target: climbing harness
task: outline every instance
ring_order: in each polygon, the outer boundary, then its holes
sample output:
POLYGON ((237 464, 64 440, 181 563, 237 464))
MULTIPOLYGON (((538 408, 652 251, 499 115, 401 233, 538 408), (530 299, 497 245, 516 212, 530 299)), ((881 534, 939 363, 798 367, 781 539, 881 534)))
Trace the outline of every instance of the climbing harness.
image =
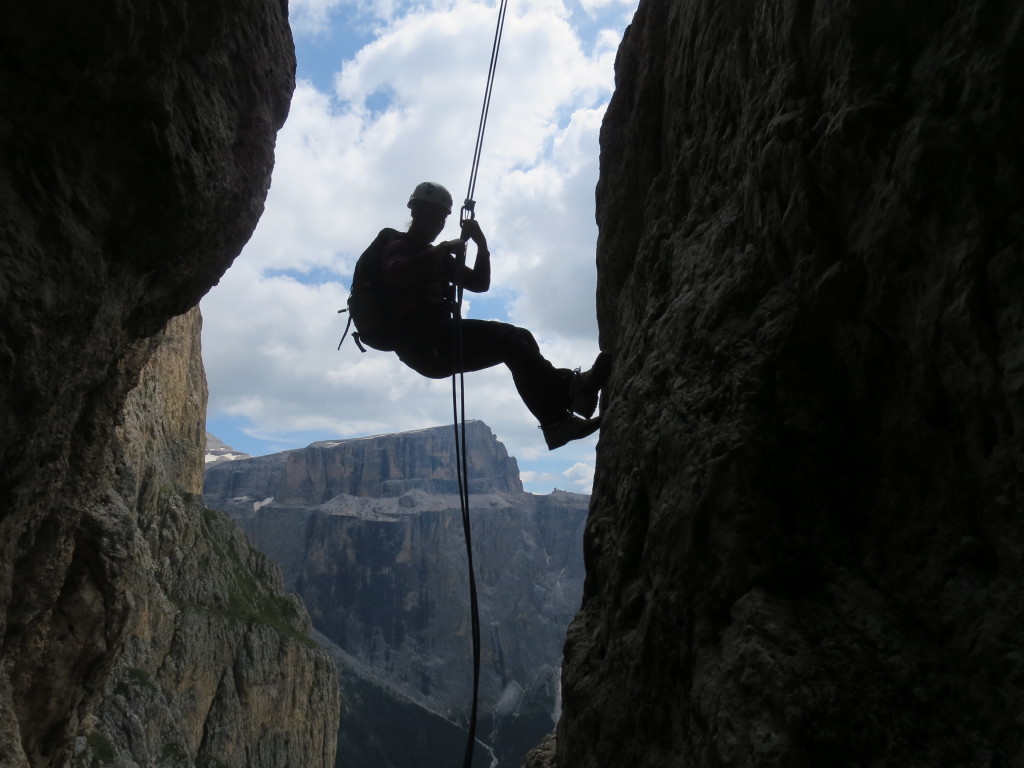
MULTIPOLYGON (((473 649, 473 686, 472 701, 463 768, 471 768, 476 737, 479 690, 481 645, 478 602, 472 550, 469 508, 469 486, 465 420, 465 394, 463 366, 462 321, 461 310, 463 295, 463 285, 457 284, 453 320, 453 358, 455 365, 452 376, 452 392, 456 449, 456 465, 469 577, 472 643, 473 649)), ((460 211, 460 225, 475 217, 475 204, 474 195, 484 135, 507 7, 507 0, 500 0, 497 20, 484 95, 466 199, 460 211)), ((466 257, 464 248, 455 274, 461 277, 466 257)))

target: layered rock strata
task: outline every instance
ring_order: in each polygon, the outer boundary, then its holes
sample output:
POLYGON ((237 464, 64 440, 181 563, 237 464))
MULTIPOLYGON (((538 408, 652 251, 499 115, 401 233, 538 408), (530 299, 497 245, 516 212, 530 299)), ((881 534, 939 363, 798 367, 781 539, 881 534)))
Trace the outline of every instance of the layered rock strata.
MULTIPOLYGON (((230 264, 254 229, 269 185, 276 132, 285 119, 294 82, 294 57, 284 4, 274 1, 206 3, 164 0, 143 4, 91 5, 58 0, 7 7, 0 30, 0 99, 0 339, 0 764, 14 766, 65 765, 78 738, 93 728, 119 659, 133 659, 147 675, 146 649, 125 650, 134 637, 149 637, 156 657, 174 617, 203 629, 191 642, 212 642, 218 633, 233 637, 239 659, 244 647, 268 649, 275 640, 244 646, 264 630, 244 624, 230 631, 200 610, 226 590, 201 582, 164 591, 159 577, 204 529, 198 494, 203 419, 188 395, 180 400, 183 412, 163 413, 156 402, 152 420, 133 437, 115 437, 115 423, 133 421, 124 405, 170 318, 191 308, 230 264), (175 422, 180 437, 161 445, 162 422, 175 422), (188 610, 172 601, 193 601, 188 610)), ((269 570, 245 550, 225 544, 219 554, 238 552, 246 575, 269 570)), ((203 754, 236 765, 246 764, 225 746, 203 754)), ((257 764, 278 764, 295 756, 283 750, 257 764)), ((273 587, 262 581, 258 593, 270 595, 273 587)), ((168 338, 189 334, 171 329, 168 338)))
MULTIPOLYGON (((455 476, 451 426, 398 434, 314 444, 303 450, 207 466, 204 499, 210 507, 229 512, 258 547, 282 567, 286 586, 300 594, 317 629, 337 650, 348 684, 339 750, 358 765, 381 759, 398 768, 453 765, 461 761, 465 732, 447 733, 453 724, 465 726, 472 696, 472 652, 467 562, 455 476)), ((480 765, 517 768, 525 751, 551 729, 557 716, 559 663, 566 626, 579 605, 583 574, 580 540, 590 497, 560 491, 544 496, 523 493, 516 462, 482 422, 467 423, 471 525, 481 624, 480 765)))
MULTIPOLYGON (((453 468, 456 464, 454 432, 452 427, 437 427, 396 434, 314 443, 307 448, 251 458, 243 464, 210 468, 205 477, 204 492, 208 498, 219 503, 242 497, 256 501, 271 497, 277 505, 292 504, 304 507, 320 505, 336 497, 397 497, 410 490, 458 496, 458 487, 453 468)), ((466 459, 471 493, 524 493, 517 463, 483 422, 472 420, 466 423, 466 459)))
POLYGON ((616 350, 616 366, 606 394, 593 505, 585 536, 587 575, 583 604, 567 635, 558 766, 1024 766, 1024 653, 1024 167, 1024 12, 1018 4, 990 1, 902 4, 826 2, 738 3, 642 0, 616 60, 617 87, 602 128, 597 302, 603 347, 616 350))

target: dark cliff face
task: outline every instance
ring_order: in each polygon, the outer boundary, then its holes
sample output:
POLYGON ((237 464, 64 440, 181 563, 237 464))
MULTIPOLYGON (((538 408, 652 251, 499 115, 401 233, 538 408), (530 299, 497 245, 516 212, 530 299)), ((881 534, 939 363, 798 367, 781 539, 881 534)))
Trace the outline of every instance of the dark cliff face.
POLYGON ((557 753, 560 766, 982 766, 1018 764, 1024 748, 1021 728, 1024 625, 1024 367, 1024 133, 1024 14, 1018 4, 997 2, 724 4, 710 0, 643 1, 618 53, 617 88, 602 131, 598 306, 603 346, 616 349, 616 368, 607 392, 591 515, 585 538, 587 577, 583 605, 568 633, 557 753))
MULTIPOLYGON (((284 4, 276 1, 206 3, 165 0, 147 3, 86 4, 56 1, 7 7, 0 30, 0 102, 0 427, 0 761, 7 765, 58 765, 101 693, 137 607, 131 592, 140 544, 134 532, 137 499, 123 498, 114 428, 127 393, 132 390, 168 319, 194 305, 230 264, 256 225, 268 187, 276 132, 286 115, 294 77, 294 59, 284 4)), ((162 488, 142 485, 149 494, 161 494, 162 488)), ((182 483, 174 493, 195 493, 182 483)))

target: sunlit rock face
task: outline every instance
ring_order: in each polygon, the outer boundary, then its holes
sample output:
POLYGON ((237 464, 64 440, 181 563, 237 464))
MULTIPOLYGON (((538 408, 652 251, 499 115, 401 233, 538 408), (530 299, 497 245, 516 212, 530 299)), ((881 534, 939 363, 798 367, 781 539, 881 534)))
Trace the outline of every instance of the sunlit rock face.
MULTIPOLYGON (((239 253, 262 211, 272 167, 275 136, 286 115, 294 81, 294 58, 285 6, 276 0, 89 4, 57 0, 6 7, 0 38, 0 278, 0 765, 63 765, 96 727, 118 661, 146 656, 125 651, 140 626, 155 618, 150 597, 161 594, 164 628, 190 614, 173 600, 202 602, 215 588, 178 580, 186 595, 168 592, 155 574, 174 560, 162 560, 199 533, 204 391, 195 391, 198 348, 178 360, 192 389, 162 389, 168 399, 144 404, 147 395, 127 396, 140 387, 163 387, 140 373, 159 344, 197 337, 198 317, 164 332, 169 319, 193 307, 239 253), (159 528, 168 537, 156 542, 146 537, 159 528), (128 410, 152 412, 135 419, 128 410)), ((205 754, 232 765, 246 765, 226 747, 205 754)), ((96 738, 99 758, 120 755, 118 744, 96 738)), ((186 632, 201 648, 205 629, 186 632)), ((181 759, 197 758, 186 743, 181 759)), ((260 571, 242 558, 244 573, 260 571)), ((284 764, 271 758, 251 764, 284 764)), ((168 638, 157 632, 154 647, 168 638)))
POLYGON ((227 517, 204 507, 201 496, 206 389, 200 350, 200 321, 198 308, 169 322, 136 387, 129 394, 120 412, 115 439, 115 490, 131 509, 134 525, 125 531, 133 538, 128 592, 132 605, 117 658, 106 680, 100 699, 75 742, 70 766, 80 768, 112 763, 124 766, 176 765, 267 766, 333 766, 340 704, 335 666, 311 639, 312 624, 298 599, 283 592, 279 569, 253 549, 248 539, 227 517))
POLYGON ((582 607, 570 629, 565 652, 563 716, 557 732, 558 766, 980 766, 1020 764, 1024 626, 1024 258, 1024 13, 1014 3, 662 2, 643 0, 617 57, 617 87, 602 128, 598 216, 599 317, 603 347, 616 350, 616 365, 605 399, 593 504, 585 538, 587 577, 582 607))

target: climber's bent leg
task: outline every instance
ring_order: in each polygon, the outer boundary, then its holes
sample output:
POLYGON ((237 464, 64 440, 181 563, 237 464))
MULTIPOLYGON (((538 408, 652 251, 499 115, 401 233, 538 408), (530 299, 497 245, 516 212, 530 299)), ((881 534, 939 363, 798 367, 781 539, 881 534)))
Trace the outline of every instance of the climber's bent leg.
MULTIPOLYGON (((573 373, 567 369, 558 369, 544 358, 533 335, 525 329, 501 322, 466 319, 462 321, 462 372, 481 370, 504 363, 512 374, 515 385, 524 403, 543 427, 564 419, 569 411, 569 384, 573 373)), ((421 318, 408 324, 396 351, 400 359, 411 368, 430 378, 444 378, 456 371, 453 352, 453 322, 451 318, 421 318)))

